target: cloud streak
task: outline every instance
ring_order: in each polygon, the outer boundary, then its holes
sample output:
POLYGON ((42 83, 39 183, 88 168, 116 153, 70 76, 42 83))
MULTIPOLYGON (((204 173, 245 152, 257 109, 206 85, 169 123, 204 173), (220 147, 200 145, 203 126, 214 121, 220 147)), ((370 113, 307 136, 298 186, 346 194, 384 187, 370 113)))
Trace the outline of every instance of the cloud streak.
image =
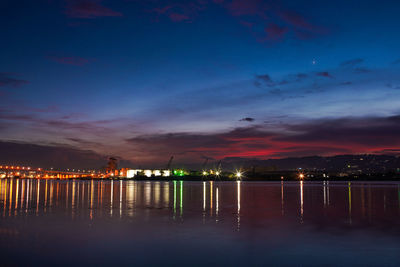
POLYGON ((32 167, 37 167, 48 168, 53 167, 57 169, 75 168, 88 169, 98 169, 106 165, 107 161, 107 157, 99 154, 90 150, 78 149, 64 145, 47 146, 18 142, 8 142, 0 141, 0 151, 7 151, 7 153, 0 153, 0 160, 3 164, 14 165, 24 165, 28 164, 32 167))
POLYGON ((255 120, 255 119, 250 117, 246 117, 241 119, 238 121, 249 122, 254 122, 255 120))
POLYGON ((91 19, 101 17, 120 17, 124 15, 120 12, 115 11, 102 5, 101 5, 100 1, 94 0, 68 0, 66 8, 66 12, 65 12, 68 17, 74 18, 87 19, 91 19))
POLYGON ((400 147, 400 116, 380 118, 375 117, 365 118, 351 118, 318 120, 306 122, 299 124, 289 124, 281 125, 280 128, 258 125, 247 127, 236 128, 229 131, 212 134, 186 133, 155 134, 134 137, 126 140, 127 144, 143 151, 148 150, 152 160, 160 160, 159 155, 178 155, 192 162, 198 160, 204 155, 218 159, 230 157, 251 158, 278 158, 290 156, 331 155, 347 153, 371 153, 400 147))
POLYGON ((11 87, 15 88, 19 87, 23 85, 29 84, 29 81, 17 78, 14 77, 17 75, 10 73, 1 73, 0 71, 0 87, 11 87))
POLYGON ((225 10, 231 16, 237 19, 240 24, 246 26, 256 38, 259 42, 272 41, 281 41, 291 33, 291 38, 306 39, 313 38, 328 32, 324 27, 318 26, 310 22, 302 15, 286 8, 282 5, 266 1, 256 0, 202 0, 185 3, 178 1, 166 3, 162 1, 153 1, 157 6, 151 11, 159 16, 165 16, 174 22, 192 22, 200 13, 217 6, 225 10))
POLYGON ((317 72, 316 75, 322 77, 329 78, 333 78, 333 77, 329 72, 325 71, 321 72, 317 72))
POLYGON ((364 62, 364 60, 360 58, 355 58, 357 59, 353 59, 345 61, 340 64, 340 67, 353 67, 360 64, 364 62))

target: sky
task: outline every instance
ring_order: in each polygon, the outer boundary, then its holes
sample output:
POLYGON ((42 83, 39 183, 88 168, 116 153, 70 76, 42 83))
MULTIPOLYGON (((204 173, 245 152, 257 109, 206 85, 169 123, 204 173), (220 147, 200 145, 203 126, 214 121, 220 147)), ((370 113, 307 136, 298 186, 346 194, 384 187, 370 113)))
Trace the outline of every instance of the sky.
POLYGON ((150 0, 41 0, 34 1, 2 0, 0 7, 0 152, 11 155, 9 161, 51 158, 57 166, 73 167, 77 159, 83 163, 114 155, 134 166, 164 166, 173 154, 176 162, 183 165, 203 162, 205 158, 216 161, 228 158, 262 159, 363 153, 396 154, 400 152, 400 38, 400 1, 360 1, 348 0, 326 1, 200 0, 184 1, 150 0))

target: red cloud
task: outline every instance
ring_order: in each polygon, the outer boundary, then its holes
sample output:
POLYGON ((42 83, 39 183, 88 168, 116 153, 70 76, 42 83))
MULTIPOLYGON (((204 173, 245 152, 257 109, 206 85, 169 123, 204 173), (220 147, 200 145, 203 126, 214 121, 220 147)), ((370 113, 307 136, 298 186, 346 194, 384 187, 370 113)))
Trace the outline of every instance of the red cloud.
POLYGON ((172 8, 174 6, 167 5, 169 6, 167 6, 160 8, 154 8, 153 11, 160 14, 165 14, 168 10, 172 8))
POLYGON ((265 12, 264 12, 266 8, 261 0, 233 0, 231 3, 226 5, 226 6, 233 16, 254 15, 259 15, 263 17, 265 16, 265 12))
POLYGON ((289 36, 303 40, 313 38, 318 35, 326 33, 326 30, 322 27, 317 26, 311 23, 304 17, 294 12, 290 11, 275 3, 259 0, 201 0, 186 2, 169 2, 167 6, 163 1, 154 0, 159 6, 152 9, 152 12, 167 17, 174 22, 190 22, 202 12, 212 5, 218 5, 225 10, 232 16, 238 18, 239 23, 247 27, 257 39, 262 42, 274 40, 280 40, 284 38, 290 30, 292 34, 289 36), (266 22, 270 24, 264 28, 266 22))
POLYGON ((272 23, 265 28, 265 32, 267 33, 267 38, 270 39, 279 39, 283 38, 286 33, 288 32, 288 28, 279 26, 279 25, 272 23))
POLYGON ((329 78, 334 78, 330 73, 325 71, 326 72, 319 72, 315 74, 318 76, 329 78))
POLYGON ((170 15, 169 13, 169 17, 172 21, 177 22, 187 21, 191 19, 187 16, 187 15, 175 13, 171 13, 170 15))
POLYGON ((159 160, 158 155, 172 154, 180 155, 193 162, 197 160, 202 155, 219 159, 228 157, 279 158, 290 156, 306 156, 315 155, 328 156, 346 153, 372 153, 386 149, 398 149, 400 145, 400 125, 398 124, 400 117, 375 118, 343 119, 312 121, 300 124, 286 125, 282 127, 281 131, 271 131, 267 126, 257 126, 238 128, 226 132, 211 134, 185 133, 179 133, 148 135, 131 138, 126 141, 140 151, 148 151, 149 158, 155 161, 159 160))
POLYGON ((122 13, 115 11, 101 5, 99 1, 93 0, 71 0, 68 2, 66 14, 70 17, 75 18, 86 18, 107 17, 114 17, 123 16, 122 13))
POLYGON ((285 11, 279 13, 283 20, 287 22, 287 23, 291 25, 305 30, 312 31, 316 31, 317 29, 316 27, 307 21, 306 20, 305 18, 298 14, 293 12, 285 11))

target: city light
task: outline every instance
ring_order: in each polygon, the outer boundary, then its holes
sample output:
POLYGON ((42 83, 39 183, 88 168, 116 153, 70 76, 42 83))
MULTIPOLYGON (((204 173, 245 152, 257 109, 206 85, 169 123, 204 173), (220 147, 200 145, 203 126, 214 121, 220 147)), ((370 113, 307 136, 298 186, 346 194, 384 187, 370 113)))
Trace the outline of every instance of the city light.
POLYGON ((176 169, 173 171, 174 175, 179 176, 181 177, 185 175, 183 170, 177 169, 176 169))
POLYGON ((127 178, 133 178, 135 175, 135 171, 133 170, 128 170, 127 173, 127 178))

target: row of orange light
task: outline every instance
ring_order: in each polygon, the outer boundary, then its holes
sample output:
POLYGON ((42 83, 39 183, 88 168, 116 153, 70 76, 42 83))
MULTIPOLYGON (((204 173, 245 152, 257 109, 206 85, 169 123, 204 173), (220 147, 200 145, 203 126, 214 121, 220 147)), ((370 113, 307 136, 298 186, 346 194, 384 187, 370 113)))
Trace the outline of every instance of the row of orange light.
MULTIPOLYGON (((8 169, 25 170, 31 170, 31 167, 27 167, 13 166, 4 166, 0 165, 0 169, 8 169)), ((91 171, 87 170, 89 171, 82 170, 82 172, 88 172, 95 173, 95 171, 91 171)), ((40 171, 43 169, 41 168, 37 168, 38 171, 40 171)), ((81 170, 78 170, 78 172, 81 172, 81 170)), ((69 168, 68 171, 70 171, 69 168)))
MULTIPOLYGON (((0 164, 0 169, 14 169, 21 170, 19 169, 24 170, 31 170, 31 167, 27 167, 13 166, 1 166, 0 164)), ((40 171, 42 169, 40 168, 36 169, 40 171)))
MULTIPOLYGON (((49 175, 45 174, 47 175, 40 175, 30 176, 33 178, 67 178, 65 179, 70 178, 79 178, 82 176, 78 175, 59 175, 61 174, 53 175, 49 175)), ((19 171, 17 174, 16 172, 16 175, 20 175, 19 171)), ((89 175, 93 177, 94 177, 94 174, 89 175)), ((24 174, 23 177, 26 177, 24 174)))

